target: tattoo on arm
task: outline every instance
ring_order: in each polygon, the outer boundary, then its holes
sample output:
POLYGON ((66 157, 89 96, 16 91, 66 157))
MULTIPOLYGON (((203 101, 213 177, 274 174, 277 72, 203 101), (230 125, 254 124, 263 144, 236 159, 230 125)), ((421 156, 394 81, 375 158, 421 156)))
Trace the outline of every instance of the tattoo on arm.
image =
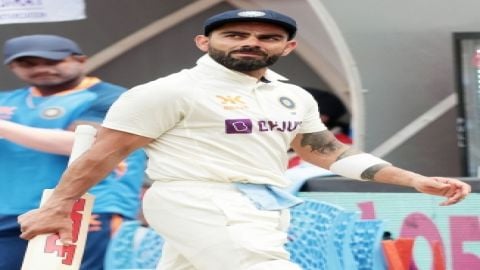
POLYGON ((336 160, 338 161, 339 160, 353 155, 362 153, 362 152, 354 148, 351 147, 338 156, 336 160))
POLYGON ((365 180, 370 180, 374 181, 374 177, 377 172, 384 168, 388 166, 390 166, 390 164, 378 164, 373 166, 372 166, 367 169, 364 171, 362 173, 360 177, 365 180))
POLYGON ((324 154, 328 154, 334 152, 343 146, 327 131, 320 131, 322 132, 308 133, 304 133, 301 142, 301 147, 309 146, 312 148, 311 152, 315 151, 324 154))

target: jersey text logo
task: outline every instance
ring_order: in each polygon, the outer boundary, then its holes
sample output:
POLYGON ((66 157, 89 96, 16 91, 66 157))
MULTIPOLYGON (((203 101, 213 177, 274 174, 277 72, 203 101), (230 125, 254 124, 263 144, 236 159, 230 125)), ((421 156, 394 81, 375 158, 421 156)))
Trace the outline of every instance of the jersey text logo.
POLYGON ((247 109, 246 103, 243 101, 241 96, 223 96, 217 95, 216 97, 220 100, 220 104, 222 104, 224 109, 227 110, 247 109))

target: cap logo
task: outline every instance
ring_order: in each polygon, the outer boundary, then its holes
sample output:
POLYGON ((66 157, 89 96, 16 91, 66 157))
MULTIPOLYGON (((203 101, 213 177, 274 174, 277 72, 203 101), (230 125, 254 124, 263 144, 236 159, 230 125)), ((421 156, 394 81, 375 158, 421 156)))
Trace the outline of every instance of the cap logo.
POLYGON ((239 12, 237 15, 241 17, 261 17, 266 15, 266 13, 265 12, 257 11, 242 11, 243 12, 239 12))

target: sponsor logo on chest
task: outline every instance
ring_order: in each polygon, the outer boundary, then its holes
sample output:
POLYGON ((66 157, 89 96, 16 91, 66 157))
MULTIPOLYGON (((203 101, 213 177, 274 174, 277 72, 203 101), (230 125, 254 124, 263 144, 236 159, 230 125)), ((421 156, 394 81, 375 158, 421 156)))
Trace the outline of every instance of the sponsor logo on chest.
POLYGON ((293 132, 299 127, 302 122, 300 121, 282 121, 262 120, 254 122, 250 119, 225 119, 225 130, 227 134, 247 134, 251 133, 255 130, 259 132, 293 132))

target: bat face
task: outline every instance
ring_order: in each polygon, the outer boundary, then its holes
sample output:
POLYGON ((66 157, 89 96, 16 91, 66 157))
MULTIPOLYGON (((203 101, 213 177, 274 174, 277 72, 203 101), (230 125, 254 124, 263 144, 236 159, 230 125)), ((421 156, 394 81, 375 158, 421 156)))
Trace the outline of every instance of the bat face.
POLYGON ((59 235, 54 234, 47 236, 44 248, 44 253, 56 253, 57 257, 62 257, 61 263, 64 265, 72 265, 76 254, 77 245, 82 243, 78 243, 79 236, 80 232, 82 219, 84 215, 83 213, 85 209, 86 200, 84 198, 80 198, 74 203, 71 214, 72 224, 72 237, 73 245, 65 246, 57 244, 59 240, 59 235))
MULTIPOLYGON (((72 208, 71 214, 72 224, 72 238, 73 244, 68 246, 63 246, 57 234, 49 234, 37 236, 29 241, 22 266, 22 270, 36 270, 40 269, 57 270, 79 270, 84 249, 94 200, 94 196, 89 194, 85 194, 75 202, 72 208)), ((69 165, 78 157, 90 148, 94 141, 96 130, 94 127, 87 125, 78 125, 75 131, 75 137, 68 165, 69 165)), ((54 190, 44 190, 40 205, 43 205, 52 194, 54 190)))
MULTIPOLYGON (((73 244, 68 246, 63 246, 59 239, 59 235, 55 234, 40 235, 29 241, 27 249, 22 266, 22 270, 38 270, 40 265, 42 269, 63 270, 75 270, 79 269, 85 245, 94 198, 91 194, 86 194, 74 203, 71 214, 72 224, 72 238, 73 244)), ((54 190, 45 190, 42 198, 42 202, 46 201, 54 190)))

